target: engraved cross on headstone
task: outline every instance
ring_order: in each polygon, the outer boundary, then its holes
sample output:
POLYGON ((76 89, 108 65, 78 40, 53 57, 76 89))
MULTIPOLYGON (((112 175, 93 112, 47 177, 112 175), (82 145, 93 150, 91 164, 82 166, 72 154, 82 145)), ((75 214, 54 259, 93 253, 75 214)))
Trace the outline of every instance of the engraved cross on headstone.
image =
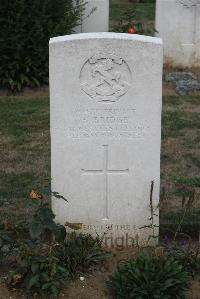
POLYGON ((102 169, 82 169, 82 175, 103 175, 104 179, 104 203, 105 201, 104 210, 104 214, 103 219, 106 220, 109 218, 108 215, 108 175, 117 174, 125 175, 129 175, 129 168, 125 169, 109 169, 108 166, 108 145, 103 145, 104 151, 104 165, 102 169))

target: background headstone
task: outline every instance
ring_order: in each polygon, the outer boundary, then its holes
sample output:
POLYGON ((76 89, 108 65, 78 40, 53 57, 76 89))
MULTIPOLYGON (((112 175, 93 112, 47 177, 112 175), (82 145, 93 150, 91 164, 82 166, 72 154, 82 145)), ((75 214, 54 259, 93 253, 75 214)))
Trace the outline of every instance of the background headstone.
MULTIPOLYGON (((105 243, 110 246, 119 242, 132 242, 132 238, 139 237, 139 242, 143 242, 149 235, 148 229, 140 229, 141 226, 148 225, 151 181, 154 181, 153 200, 154 207, 158 204, 159 198, 160 166, 161 115, 162 83, 162 42, 158 38, 135 35, 114 33, 91 33, 73 35, 54 38, 50 40, 50 83, 51 105, 51 146, 52 190, 59 193, 68 199, 68 203, 62 200, 54 199, 52 205, 57 221, 69 226, 80 225, 83 232, 101 235, 106 232, 105 243)), ((158 224, 158 216, 154 223, 158 224)))
POLYGON ((165 62, 171 64, 175 66, 178 65, 186 67, 200 66, 200 0, 157 0, 156 7, 156 28, 158 32, 158 36, 163 38, 165 62))
POLYGON ((76 33, 80 33, 99 32, 108 32, 109 30, 109 0, 87 0, 86 2, 85 9, 82 16, 81 25, 75 28, 76 33))

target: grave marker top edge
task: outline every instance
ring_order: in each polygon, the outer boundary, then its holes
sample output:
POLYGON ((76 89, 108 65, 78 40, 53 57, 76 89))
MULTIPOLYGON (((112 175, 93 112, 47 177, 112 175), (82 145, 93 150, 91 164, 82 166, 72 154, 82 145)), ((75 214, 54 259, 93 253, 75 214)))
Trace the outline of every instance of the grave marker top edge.
POLYGON ((107 39, 119 39, 137 41, 151 43, 162 45, 163 43, 162 39, 161 38, 148 36, 133 34, 135 35, 124 33, 102 32, 97 32, 99 33, 94 32, 96 33, 86 33, 74 34, 62 36, 54 37, 50 39, 49 44, 66 42, 67 41, 79 40, 84 39, 107 39))

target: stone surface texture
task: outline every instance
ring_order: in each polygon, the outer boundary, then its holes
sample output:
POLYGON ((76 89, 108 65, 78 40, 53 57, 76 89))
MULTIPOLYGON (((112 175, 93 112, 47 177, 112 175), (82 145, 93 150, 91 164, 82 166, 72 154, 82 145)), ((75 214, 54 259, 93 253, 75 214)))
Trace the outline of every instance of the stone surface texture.
MULTIPOLYGON (((60 199, 52 198, 53 211, 56 215, 56 221, 67 225, 68 229, 74 225, 81 227, 80 232, 103 235, 105 233, 104 242, 109 246, 115 246, 122 241, 124 245, 135 241, 144 242, 150 233, 147 228, 139 228, 148 224, 151 181, 154 181, 153 204, 155 208, 159 201, 160 167, 161 115, 162 93, 162 66, 163 52, 161 39, 136 35, 113 33, 88 33, 57 37, 50 40, 50 86, 51 108, 51 147, 52 191, 58 192, 68 199, 68 203, 60 199)), ((154 224, 158 224, 157 216, 154 224)))
POLYGON ((194 74, 191 72, 170 72, 166 74, 164 78, 166 82, 170 82, 175 83, 176 87, 176 90, 177 94, 182 95, 186 95, 194 91, 199 91, 200 89, 200 79, 198 75, 198 77, 194 74))
POLYGON ((85 9, 82 16, 81 25, 79 26, 75 29, 76 33, 81 33, 102 32, 108 32, 109 30, 109 0, 88 0, 86 4, 85 5, 85 9))
POLYGON ((200 66, 200 0, 157 0, 156 7, 156 29, 158 32, 157 36, 161 37, 163 40, 164 48, 164 52, 165 62, 173 66, 194 67, 200 66))

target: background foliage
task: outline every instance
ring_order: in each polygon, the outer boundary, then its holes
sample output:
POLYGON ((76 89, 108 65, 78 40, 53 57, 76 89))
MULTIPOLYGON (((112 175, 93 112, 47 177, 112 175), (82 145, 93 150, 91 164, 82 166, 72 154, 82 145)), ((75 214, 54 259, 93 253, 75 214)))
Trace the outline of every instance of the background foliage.
POLYGON ((84 5, 82 0, 76 0, 77 4, 74 9, 72 4, 74 0, 14 0, 10 1, 4 0, 0 0, 0 41, 1 45, 0 50, 0 84, 1 88, 7 88, 13 91, 19 91, 26 86, 38 86, 42 84, 48 83, 48 44, 49 38, 54 36, 72 33, 74 27, 78 24, 84 5))

